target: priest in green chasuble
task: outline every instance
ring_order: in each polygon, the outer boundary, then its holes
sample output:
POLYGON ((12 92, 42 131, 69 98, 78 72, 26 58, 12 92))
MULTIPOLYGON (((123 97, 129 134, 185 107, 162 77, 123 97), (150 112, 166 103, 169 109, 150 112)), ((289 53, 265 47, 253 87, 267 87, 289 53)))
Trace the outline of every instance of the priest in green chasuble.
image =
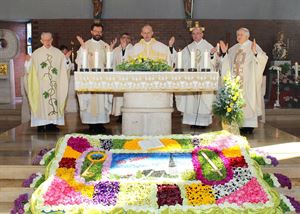
POLYGON ((129 56, 132 58, 136 58, 140 56, 151 59, 155 60, 159 59, 164 60, 170 65, 172 66, 174 62, 175 54, 175 50, 173 53, 173 45, 175 41, 175 39, 173 36, 169 41, 169 47, 153 38, 153 33, 154 35, 153 29, 151 25, 146 25, 142 27, 141 32, 141 36, 143 37, 139 42, 134 45, 130 52, 129 56))
POLYGON ((239 75, 241 80, 241 85, 245 102, 245 107, 243 108, 244 116, 244 122, 241 129, 241 134, 251 134, 254 128, 258 126, 258 116, 262 115, 262 84, 263 74, 268 58, 266 54, 256 43, 255 39, 252 41, 249 40, 250 34, 249 30, 246 28, 240 28, 236 34, 238 43, 236 44, 228 50, 228 44, 226 44, 222 41, 220 42, 220 46, 223 53, 222 68, 222 75, 226 74, 226 72, 231 71, 232 75, 235 76, 239 75))
MULTIPOLYGON (((52 34, 48 32, 41 33, 41 42, 43 46, 34 51, 31 57, 25 61, 27 90, 31 113, 31 126, 34 127, 38 126, 38 131, 45 131, 45 125, 64 125, 64 111, 68 89, 68 79, 66 58, 60 50, 52 46, 52 40, 53 42, 52 34)), ((54 126, 53 128, 57 130, 54 126)))

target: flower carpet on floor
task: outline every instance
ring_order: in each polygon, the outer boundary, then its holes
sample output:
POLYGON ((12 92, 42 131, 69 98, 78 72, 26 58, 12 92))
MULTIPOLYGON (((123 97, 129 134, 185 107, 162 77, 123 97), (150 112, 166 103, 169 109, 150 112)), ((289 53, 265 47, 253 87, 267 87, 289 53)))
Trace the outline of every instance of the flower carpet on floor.
POLYGON ((24 212, 31 213, 282 213, 296 210, 297 202, 277 192, 273 187, 279 186, 286 177, 279 175, 267 174, 262 172, 260 164, 270 164, 275 161, 271 158, 250 154, 246 138, 233 135, 225 131, 221 131, 194 136, 190 135, 175 135, 154 137, 138 137, 70 134, 58 140, 55 150, 42 151, 42 164, 46 165, 46 175, 37 174, 30 177, 24 185, 37 188, 24 208, 24 212))

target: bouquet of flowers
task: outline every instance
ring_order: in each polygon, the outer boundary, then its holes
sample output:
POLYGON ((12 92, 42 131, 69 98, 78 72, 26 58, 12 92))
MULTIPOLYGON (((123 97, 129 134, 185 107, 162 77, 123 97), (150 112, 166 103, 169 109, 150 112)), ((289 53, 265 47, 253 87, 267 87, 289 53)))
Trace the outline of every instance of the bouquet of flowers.
POLYGON ((172 69, 172 67, 168 65, 166 61, 160 59, 154 60, 140 56, 139 57, 131 59, 122 63, 118 65, 117 64, 116 70, 119 71, 171 71, 172 69))
POLYGON ((229 73, 224 77, 224 86, 219 90, 216 101, 213 104, 213 112, 217 117, 221 118, 223 123, 229 124, 241 124, 243 121, 243 113, 242 109, 245 103, 243 98, 242 95, 240 83, 240 78, 239 76, 232 78, 229 73))

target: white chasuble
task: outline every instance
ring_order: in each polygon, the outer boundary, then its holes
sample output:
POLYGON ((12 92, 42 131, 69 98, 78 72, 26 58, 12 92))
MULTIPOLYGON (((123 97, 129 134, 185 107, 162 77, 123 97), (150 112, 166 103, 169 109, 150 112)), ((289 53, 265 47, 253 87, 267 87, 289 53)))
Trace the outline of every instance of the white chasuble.
POLYGON ((65 57, 61 51, 54 47, 47 48, 43 46, 34 51, 30 61, 25 63, 26 70, 27 70, 25 79, 27 84, 26 86, 31 113, 31 126, 40 126, 49 124, 64 125, 64 110, 66 102, 66 98, 68 93, 68 81, 67 66, 65 57))
POLYGON ((147 58, 149 58, 155 60, 159 59, 164 60, 170 65, 172 66, 174 62, 174 58, 175 54, 171 52, 168 46, 152 38, 149 42, 147 42, 143 39, 141 39, 138 43, 134 45, 130 52, 129 57, 134 58, 141 56, 147 58))
MULTIPOLYGON (((128 56, 131 49, 133 47, 132 44, 128 44, 124 50, 123 51, 121 46, 116 47, 113 51, 113 66, 114 70, 116 70, 116 66, 127 60, 128 60, 128 56)), ((121 115, 121 109, 123 105, 123 98, 122 93, 115 93, 113 98, 112 111, 112 115, 117 116, 121 115)))
MULTIPOLYGON (((183 113, 183 119, 182 123, 184 124, 202 126, 209 126, 212 122, 212 104, 215 98, 214 92, 197 92, 195 93, 181 93, 176 95, 176 105, 178 110, 183 113)), ((204 68, 204 52, 206 51, 210 52, 213 47, 210 43, 203 39, 199 42, 193 42, 184 48, 182 52, 183 60, 182 59, 184 69, 187 69, 191 67, 191 51, 195 51, 195 65, 198 71, 201 71, 202 68, 204 68)), ((208 63, 208 67, 211 71, 215 71, 216 63, 218 59, 216 54, 213 56, 213 60, 209 55, 208 63)))
POLYGON ((257 53, 256 57, 251 49, 252 43, 250 40, 248 40, 242 44, 237 44, 232 47, 228 50, 228 54, 225 55, 222 64, 222 75, 226 74, 229 70, 233 76, 239 75, 241 79, 241 85, 243 93, 244 98, 246 103, 243 109, 244 115, 244 122, 242 127, 258 127, 258 116, 262 115, 262 84, 263 74, 268 58, 261 48, 257 45, 257 53))
MULTIPOLYGON (((90 93, 76 93, 79 101, 80 115, 82 123, 86 124, 109 123, 109 116, 111 112, 112 104, 112 95, 107 93, 90 93)), ((97 51, 99 56, 98 60, 99 66, 102 70, 102 72, 105 67, 106 59, 106 53, 110 46, 101 40, 97 41, 91 39, 87 41, 86 40, 84 48, 80 48, 77 54, 76 63, 78 64, 78 68, 82 68, 83 56, 83 52, 85 48, 87 51, 87 63, 90 70, 95 67, 95 52, 97 51)))

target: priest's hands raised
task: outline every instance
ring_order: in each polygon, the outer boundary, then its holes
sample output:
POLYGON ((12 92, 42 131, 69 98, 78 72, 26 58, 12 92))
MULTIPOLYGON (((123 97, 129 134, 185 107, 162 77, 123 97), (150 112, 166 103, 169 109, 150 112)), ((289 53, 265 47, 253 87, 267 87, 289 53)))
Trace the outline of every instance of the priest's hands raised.
POLYGON ((219 44, 220 44, 220 48, 223 54, 227 52, 228 48, 228 42, 226 45, 225 42, 221 40, 219 44))
POLYGON ((83 37, 77 36, 76 37, 76 38, 80 44, 82 48, 83 47, 84 48, 85 47, 85 43, 83 39, 81 38, 83 37))
POLYGON ((251 46, 251 49, 255 56, 256 54, 257 56, 257 46, 256 41, 254 38, 251 46))
POLYGON ((117 39, 116 37, 110 44, 110 49, 112 52, 118 40, 117 39))

